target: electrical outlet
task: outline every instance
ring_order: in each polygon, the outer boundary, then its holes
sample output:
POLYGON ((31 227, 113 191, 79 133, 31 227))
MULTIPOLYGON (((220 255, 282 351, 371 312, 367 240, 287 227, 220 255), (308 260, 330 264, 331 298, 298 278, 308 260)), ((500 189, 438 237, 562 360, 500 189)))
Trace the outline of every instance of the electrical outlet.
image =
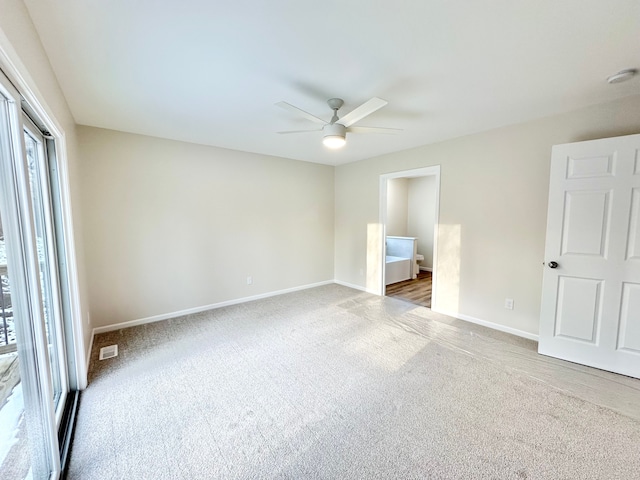
POLYGON ((252 285, 253 281, 252 276, 247 276, 247 285, 252 285))
POLYGON ((507 309, 513 310, 514 308, 514 300, 510 298, 506 298, 505 301, 504 307, 507 309))

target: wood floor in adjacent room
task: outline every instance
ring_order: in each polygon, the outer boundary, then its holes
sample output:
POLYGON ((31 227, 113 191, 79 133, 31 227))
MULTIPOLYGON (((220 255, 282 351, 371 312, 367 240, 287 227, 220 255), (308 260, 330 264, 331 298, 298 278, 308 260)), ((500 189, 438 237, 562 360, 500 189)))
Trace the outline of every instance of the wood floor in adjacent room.
POLYGON ((410 302, 419 305, 429 308, 431 307, 432 288, 432 272, 426 271, 420 271, 416 279, 408 280, 387 285, 386 290, 386 295, 389 296, 402 299, 410 302))
POLYGON ((516 479, 633 479, 640 473, 640 381, 539 355, 536 342, 458 320, 396 298, 382 297, 333 284, 97 335, 92 350, 88 388, 81 395, 67 479, 71 480, 138 479, 516 479), (119 357, 98 361, 99 348, 118 343, 119 357))

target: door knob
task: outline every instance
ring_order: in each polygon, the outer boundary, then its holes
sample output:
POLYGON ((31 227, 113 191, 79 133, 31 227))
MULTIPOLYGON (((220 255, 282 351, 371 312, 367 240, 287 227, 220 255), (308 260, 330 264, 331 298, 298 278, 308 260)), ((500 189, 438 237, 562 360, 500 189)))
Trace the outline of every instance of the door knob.
POLYGON ((558 268, 558 266, 559 266, 557 262, 553 261, 552 261, 548 263, 549 268, 556 269, 554 268, 558 268))

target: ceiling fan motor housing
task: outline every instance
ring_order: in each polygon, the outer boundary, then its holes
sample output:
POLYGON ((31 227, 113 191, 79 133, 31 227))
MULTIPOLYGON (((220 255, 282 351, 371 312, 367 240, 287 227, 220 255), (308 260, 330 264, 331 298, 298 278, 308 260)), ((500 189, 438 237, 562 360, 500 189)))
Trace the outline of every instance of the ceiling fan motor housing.
POLYGON ((337 136, 346 137, 346 127, 339 123, 334 123, 332 124, 326 124, 323 128, 324 136, 337 136))

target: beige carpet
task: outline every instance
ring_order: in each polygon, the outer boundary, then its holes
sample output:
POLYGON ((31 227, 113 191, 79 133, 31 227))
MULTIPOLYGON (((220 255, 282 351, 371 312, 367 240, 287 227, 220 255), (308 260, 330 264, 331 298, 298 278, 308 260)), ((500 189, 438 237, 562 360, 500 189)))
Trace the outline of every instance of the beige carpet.
POLYGON ((396 299, 374 296, 335 285, 323 287, 96 336, 89 386, 82 395, 68 479, 374 479, 378 478, 489 479, 632 479, 640 476, 639 381, 537 356, 535 343, 450 319, 396 299), (116 342, 121 352, 118 358, 97 362, 98 348, 116 342))

